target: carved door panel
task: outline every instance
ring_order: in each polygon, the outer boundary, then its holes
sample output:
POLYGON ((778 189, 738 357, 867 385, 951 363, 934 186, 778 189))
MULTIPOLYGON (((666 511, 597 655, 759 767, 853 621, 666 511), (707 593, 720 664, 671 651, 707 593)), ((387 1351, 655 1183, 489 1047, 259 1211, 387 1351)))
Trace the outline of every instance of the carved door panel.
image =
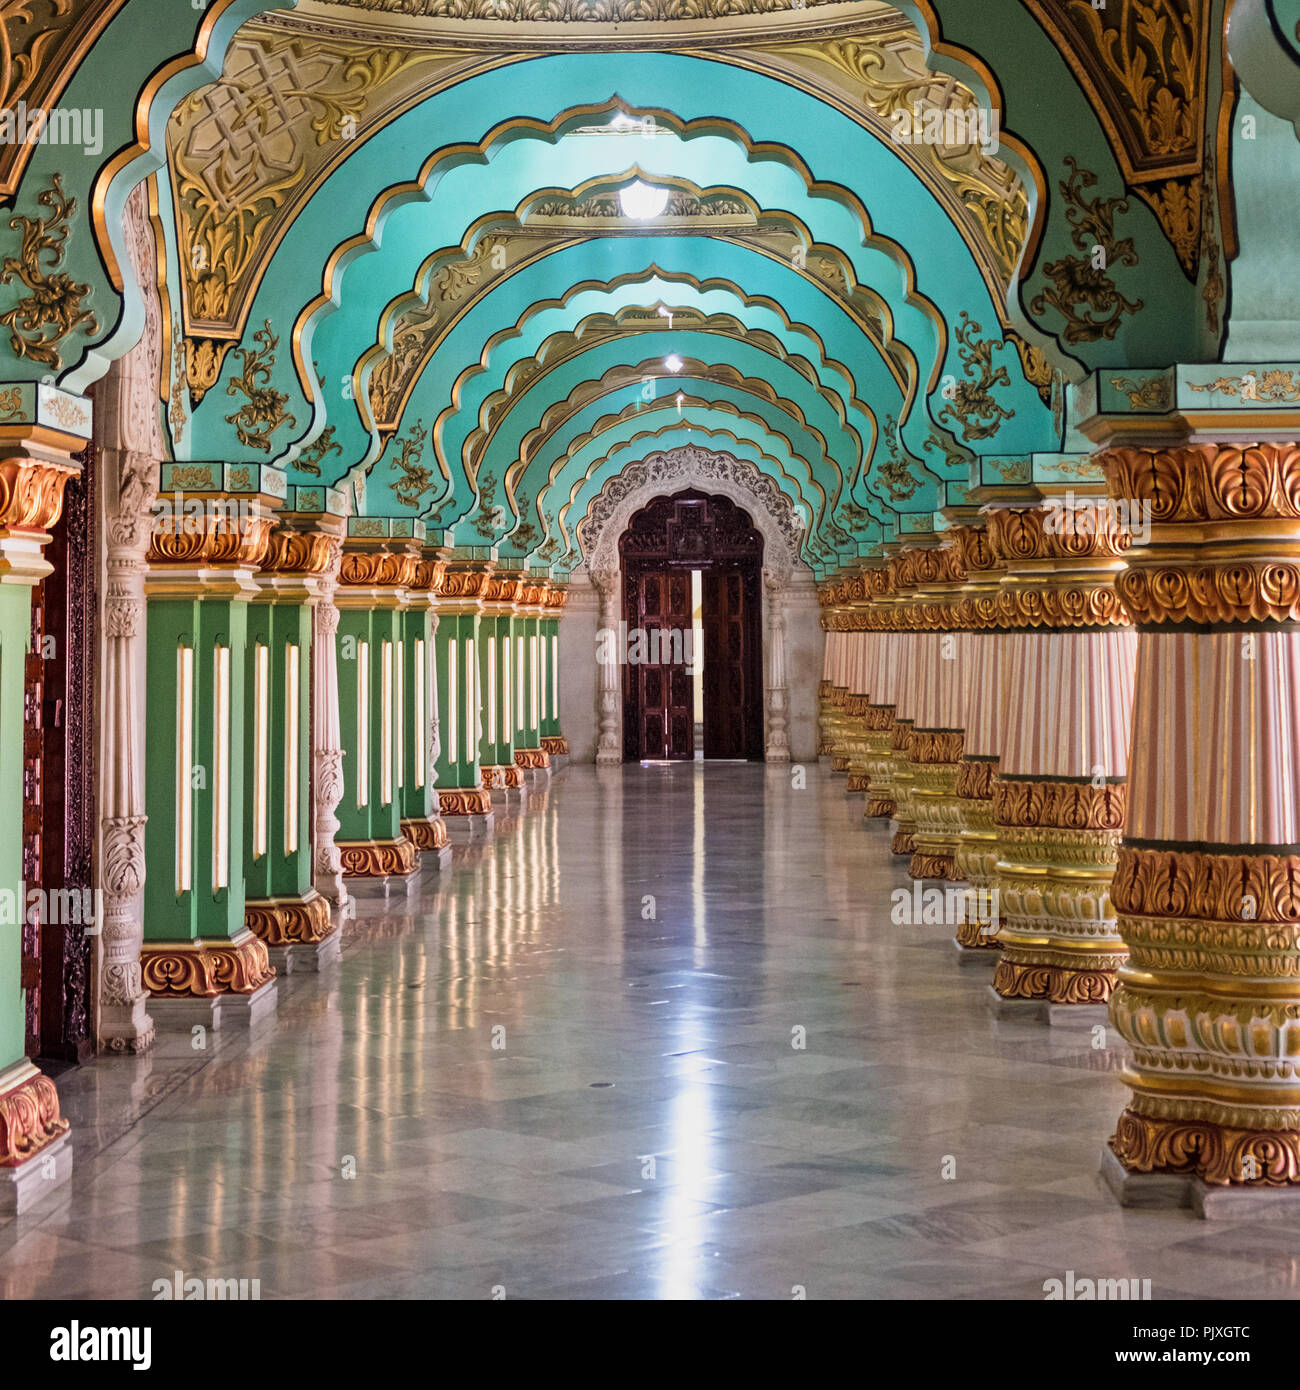
POLYGON ((694 757, 692 680, 685 659, 687 652, 683 635, 691 628, 691 580, 690 571, 633 571, 626 576, 624 608, 628 639, 627 664, 625 668, 625 757, 632 759, 676 760, 694 757))
POLYGON ((703 575, 704 701, 704 750, 706 758, 733 759, 762 758, 762 731, 760 594, 756 564, 745 564, 738 567, 706 571, 703 575))
POLYGON ((94 1050, 89 1026, 90 930, 95 929, 92 854, 95 786, 93 760, 94 540, 87 496, 93 495, 94 451, 88 451, 85 474, 66 485, 63 514, 44 553, 54 570, 33 590, 29 648, 25 661, 23 777, 22 869, 25 891, 42 890, 30 909, 21 902, 21 978, 25 993, 27 1054, 48 1063, 81 1062, 94 1050))
POLYGON ((24 890, 18 904, 21 944, 21 982, 25 995, 26 1051, 31 1057, 40 1051, 41 955, 41 924, 38 911, 27 912, 26 890, 41 885, 44 868, 44 735, 43 724, 45 692, 44 665, 47 580, 33 587, 29 643, 25 663, 23 757, 22 877, 24 890))

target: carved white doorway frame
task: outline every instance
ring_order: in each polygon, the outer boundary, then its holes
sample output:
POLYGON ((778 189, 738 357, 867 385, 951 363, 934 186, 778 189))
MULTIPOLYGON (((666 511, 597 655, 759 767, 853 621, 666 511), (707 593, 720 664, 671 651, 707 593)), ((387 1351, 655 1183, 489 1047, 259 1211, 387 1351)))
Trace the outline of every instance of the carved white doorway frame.
MULTIPOLYGON (((758 467, 729 453, 692 445, 651 453, 608 481, 578 526, 589 577, 600 596, 599 629, 617 631, 622 597, 622 571, 618 543, 634 514, 657 497, 692 487, 726 497, 745 510, 764 539, 763 591, 764 755, 768 763, 788 763, 790 759, 784 601, 798 557, 801 521, 791 499, 758 467)), ((597 765, 617 765, 623 762, 622 703, 618 666, 602 664, 597 685, 597 765)))

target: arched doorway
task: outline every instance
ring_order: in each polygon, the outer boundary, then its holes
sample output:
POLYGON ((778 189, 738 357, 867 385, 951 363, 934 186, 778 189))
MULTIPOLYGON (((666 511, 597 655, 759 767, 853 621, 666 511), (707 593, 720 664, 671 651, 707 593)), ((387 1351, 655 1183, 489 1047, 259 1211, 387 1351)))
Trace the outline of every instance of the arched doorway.
POLYGON ((619 542, 623 584, 623 628, 620 644, 624 666, 624 759, 630 761, 704 758, 761 760, 764 756, 762 682, 762 586, 763 540, 749 513, 724 496, 688 489, 655 499, 633 515, 619 542))

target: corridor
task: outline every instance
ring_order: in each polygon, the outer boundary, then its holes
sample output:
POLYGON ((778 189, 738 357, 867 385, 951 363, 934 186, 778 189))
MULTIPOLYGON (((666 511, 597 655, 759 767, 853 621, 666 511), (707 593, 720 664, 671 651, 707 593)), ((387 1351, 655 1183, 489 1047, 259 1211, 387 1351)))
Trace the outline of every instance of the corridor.
POLYGON ((186 1277, 257 1280, 262 1299, 279 1298, 973 1298, 1042 1299, 1045 1280, 1066 1276, 1152 1279, 1152 1297, 1288 1298, 1300 1287, 1300 1262, 1286 1225, 1205 1223, 1184 1211, 1122 1211, 1096 1177, 1100 1152, 1123 1102, 1120 1041, 1109 1031, 1102 1048, 1088 1029, 992 1021, 985 1004, 991 970, 957 968, 949 926, 892 922, 891 890, 909 886, 905 859, 890 856, 887 822, 862 822, 862 800, 816 765, 682 764, 667 769, 570 767, 522 813, 499 816, 494 841, 457 850, 452 873, 418 872, 408 891, 360 884, 337 965, 281 978, 278 1013, 252 1033, 163 1033, 151 1056, 102 1059, 56 1078, 77 1154, 71 1182, 47 1204, 0 1227, 0 1295, 152 1299, 156 1281, 186 1277))

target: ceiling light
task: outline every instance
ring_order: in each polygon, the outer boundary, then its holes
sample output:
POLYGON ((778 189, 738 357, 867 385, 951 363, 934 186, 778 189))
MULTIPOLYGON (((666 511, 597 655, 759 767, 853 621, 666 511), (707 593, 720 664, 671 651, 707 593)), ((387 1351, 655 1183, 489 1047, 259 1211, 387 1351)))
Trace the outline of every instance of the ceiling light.
POLYGON ((666 207, 668 199, 668 190, 647 185, 638 180, 621 189, 619 193, 620 206, 625 216, 634 220, 645 221, 659 216, 666 207))
POLYGON ((664 360, 664 366, 669 371, 675 373, 681 370, 683 366, 683 361, 677 354, 673 353, 667 356, 664 360))

